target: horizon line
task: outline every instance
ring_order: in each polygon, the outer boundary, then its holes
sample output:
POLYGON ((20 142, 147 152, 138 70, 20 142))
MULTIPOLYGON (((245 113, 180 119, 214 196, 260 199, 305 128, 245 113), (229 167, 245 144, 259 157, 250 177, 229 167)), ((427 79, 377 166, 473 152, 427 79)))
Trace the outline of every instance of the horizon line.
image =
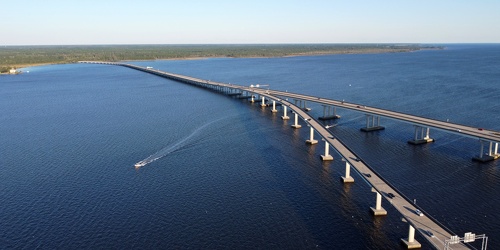
POLYGON ((415 42, 368 42, 366 43, 356 42, 328 43, 318 42, 320 43, 115 43, 78 44, 10 44, 0 45, 2 47, 6 47, 37 46, 183 46, 206 45, 434 45, 457 44, 485 44, 500 44, 500 42, 461 42, 431 43, 427 42, 423 43, 415 42))

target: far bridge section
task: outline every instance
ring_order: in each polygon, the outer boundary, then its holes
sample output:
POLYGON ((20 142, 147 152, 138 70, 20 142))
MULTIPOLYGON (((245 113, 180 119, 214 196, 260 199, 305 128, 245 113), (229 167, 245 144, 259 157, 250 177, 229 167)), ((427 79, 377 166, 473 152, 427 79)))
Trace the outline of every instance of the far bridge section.
MULTIPOLYGON (((293 128, 300 129, 299 119, 310 128, 310 137, 306 142, 311 145, 319 142, 313 138, 316 132, 325 144, 325 152, 321 157, 323 161, 332 161, 333 157, 329 152, 330 145, 340 155, 345 164, 345 174, 342 178, 344 183, 354 182, 354 178, 350 174, 351 167, 372 187, 371 191, 376 194, 375 206, 370 209, 374 216, 382 216, 388 214, 381 204, 383 198, 399 212, 403 221, 408 223, 408 237, 401 240, 409 249, 422 247, 415 238, 416 231, 436 249, 468 249, 472 247, 464 243, 479 239, 483 240, 482 249, 486 249, 487 237, 483 235, 476 236, 475 234, 468 233, 462 238, 440 223, 393 186, 337 138, 332 135, 328 128, 309 115, 305 106, 306 101, 319 103, 326 106, 334 106, 362 112, 373 117, 369 118, 378 122, 378 117, 382 116, 414 124, 421 127, 432 127, 447 131, 452 131, 456 129, 464 130, 464 135, 496 143, 495 154, 496 156, 500 135, 491 136, 493 131, 479 130, 469 127, 396 112, 316 97, 285 92, 210 81, 166 72, 150 68, 146 68, 124 63, 102 63, 100 64, 118 65, 138 70, 181 82, 202 87, 229 95, 237 95, 241 97, 247 97, 253 101, 262 100, 260 105, 264 108, 272 105, 271 113, 278 112, 276 105, 281 104, 283 113, 282 120, 290 119, 287 109, 291 109, 294 116, 293 128), (294 104, 287 99, 290 98, 303 101, 294 104)), ((420 129, 415 133, 428 136, 428 129, 420 129)))

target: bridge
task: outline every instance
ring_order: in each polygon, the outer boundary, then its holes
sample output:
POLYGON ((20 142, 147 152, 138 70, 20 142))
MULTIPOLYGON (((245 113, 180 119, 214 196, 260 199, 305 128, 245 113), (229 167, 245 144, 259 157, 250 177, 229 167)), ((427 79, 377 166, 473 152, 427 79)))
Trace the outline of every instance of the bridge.
POLYGON ((483 162, 499 159, 498 146, 500 139, 500 132, 426 118, 342 101, 274 90, 264 89, 259 86, 246 86, 210 81, 182 75, 165 72, 151 68, 122 63, 82 61, 79 63, 90 63, 122 66, 181 82, 193 85, 256 102, 260 100, 262 107, 272 107, 271 112, 279 112, 276 108, 279 104, 283 112, 281 118, 285 120, 290 119, 287 109, 291 110, 294 117, 292 127, 298 129, 303 126, 299 123, 299 117, 310 129, 310 135, 306 142, 311 145, 319 142, 313 138, 317 133, 325 144, 325 152, 320 158, 324 161, 331 161, 334 157, 329 153, 330 146, 340 155, 345 163, 345 176, 341 176, 344 183, 354 182, 354 178, 350 174, 351 166, 372 188, 372 192, 376 193, 375 204, 371 209, 374 216, 380 216, 387 215, 387 211, 382 207, 382 197, 399 212, 402 220, 408 223, 408 237, 401 240, 409 248, 420 248, 421 244, 414 238, 416 231, 436 249, 468 249, 472 248, 464 242, 471 242, 477 239, 482 239, 482 250, 487 248, 487 237, 483 235, 478 236, 468 233, 462 239, 427 213, 398 190, 367 164, 344 143, 333 135, 325 126, 308 113, 310 109, 306 107, 306 102, 313 102, 323 105, 323 116, 317 119, 323 120, 340 118, 336 113, 336 107, 362 112, 366 114, 366 126, 361 128, 362 131, 369 132, 384 129, 380 124, 380 117, 392 119, 415 125, 415 131, 414 138, 408 142, 415 145, 434 141, 430 136, 430 128, 478 139, 480 143, 480 154, 472 159, 483 162), (484 143, 490 144, 484 154, 484 143), (294 104, 287 99, 294 99, 294 104))

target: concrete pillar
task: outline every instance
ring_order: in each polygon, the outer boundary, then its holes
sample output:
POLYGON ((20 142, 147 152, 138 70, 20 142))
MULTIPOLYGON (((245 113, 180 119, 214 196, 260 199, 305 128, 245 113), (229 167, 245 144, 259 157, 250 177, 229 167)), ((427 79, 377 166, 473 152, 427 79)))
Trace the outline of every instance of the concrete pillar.
POLYGON ((373 207, 370 208, 375 216, 383 215, 387 215, 387 211, 386 210, 382 208, 381 203, 382 199, 382 195, 376 190, 373 187, 371 191, 376 193, 376 204, 375 208, 373 207))
POLYGON ((308 111, 312 110, 310 109, 312 108, 308 108, 306 105, 306 101, 304 99, 304 103, 303 110, 308 111))
POLYGON ((430 129, 429 127, 425 128, 418 125, 414 125, 415 129, 414 140, 411 140, 407 142, 414 145, 429 143, 430 142, 434 142, 434 139, 430 138, 430 129), (425 135, 424 133, 425 131, 425 135))
POLYGON ((305 143, 312 144, 310 145, 315 144, 319 142, 316 140, 314 140, 314 131, 313 127, 310 127, 310 139, 305 141, 307 142, 305 143))
POLYGON ((283 106, 285 105, 281 106, 283 107, 284 113, 282 117, 280 117, 284 120, 286 120, 290 119, 287 115, 287 106, 283 106))
POLYGON ((266 106, 265 102, 265 98, 266 97, 262 96, 261 97, 262 100, 261 107, 265 107, 266 106))
POLYGON ((495 145, 493 148, 493 143, 495 142, 490 141, 490 142, 487 155, 484 152, 484 140, 479 140, 480 142, 480 153, 477 157, 473 157, 473 160, 481 162, 486 162, 498 159, 500 156, 498 153, 498 143, 495 143, 495 145))
POLYGON ((366 127, 359 129, 364 132, 368 132, 385 129, 384 127, 380 126, 380 117, 378 116, 376 117, 372 115, 368 114, 366 114, 366 127), (371 119, 371 124, 370 122, 371 119))
POLYGON ((488 151, 486 155, 484 152, 484 140, 479 140, 480 142, 480 153, 477 157, 473 157, 473 160, 481 162, 486 162, 498 159, 500 158, 500 154, 498 154, 498 143, 491 141, 489 143, 488 151), (495 143, 495 146, 493 146, 493 143, 495 143))
MULTIPOLYGON (((341 117, 336 114, 336 108, 334 105, 333 108, 333 115, 331 111, 332 107, 333 106, 328 105, 322 105, 323 107, 323 116, 319 117, 320 120, 324 120, 337 119, 341 117)), ((309 108, 307 108, 306 112, 307 111, 312 110, 309 108)))
POLYGON ((345 173, 345 177, 342 177, 344 183, 350 183, 354 182, 354 180, 350 175, 350 165, 346 160, 345 173))
POLYGON ((252 95, 251 93, 251 98, 250 102, 253 103, 255 102, 254 97, 253 93, 252 95))
POLYGON ((379 210, 381 209, 381 198, 382 198, 381 194, 377 192, 376 195, 377 193, 376 200, 376 209, 379 210))
POLYGON ((276 107, 276 102, 273 100, 272 102, 273 104, 271 112, 274 113, 276 113, 277 112, 276 107))
POLYGON ((409 231, 408 242, 414 242, 415 231, 414 226, 413 228, 410 224, 409 226, 409 231))
POLYGON ((301 126, 301 125, 298 124, 298 115, 297 113, 293 114, 295 115, 295 120, 293 125, 290 126, 297 129, 302 127, 301 126))
POLYGON ((333 160, 333 158, 329 153, 329 144, 325 139, 325 154, 323 155, 321 155, 322 160, 325 161, 329 161, 333 160))
POLYGON ((414 238, 415 234, 415 230, 413 226, 411 225, 409 225, 409 231, 408 238, 406 239, 401 239, 404 244, 407 245, 407 249, 410 249, 421 248, 421 244, 417 241, 414 238))

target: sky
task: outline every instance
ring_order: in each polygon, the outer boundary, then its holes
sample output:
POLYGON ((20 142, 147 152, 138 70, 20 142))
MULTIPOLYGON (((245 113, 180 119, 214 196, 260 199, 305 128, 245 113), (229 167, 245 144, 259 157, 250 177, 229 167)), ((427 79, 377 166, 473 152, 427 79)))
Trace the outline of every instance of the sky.
POLYGON ((166 0, 133 1, 128 0, 34 0, 14 1, 0 0, 0 46, 9 45, 76 45, 99 44, 248 44, 299 43, 500 43, 500 0, 316 0, 178 0, 174 1, 166 0))

